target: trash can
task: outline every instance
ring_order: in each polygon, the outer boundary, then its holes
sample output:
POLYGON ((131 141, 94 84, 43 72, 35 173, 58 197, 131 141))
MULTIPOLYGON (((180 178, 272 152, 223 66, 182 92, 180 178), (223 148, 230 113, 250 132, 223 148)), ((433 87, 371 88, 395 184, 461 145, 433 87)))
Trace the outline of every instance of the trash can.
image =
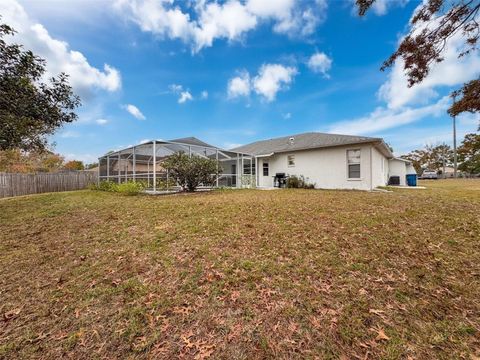
POLYGON ((410 186, 417 186, 417 174, 407 174, 406 177, 407 185, 410 186))

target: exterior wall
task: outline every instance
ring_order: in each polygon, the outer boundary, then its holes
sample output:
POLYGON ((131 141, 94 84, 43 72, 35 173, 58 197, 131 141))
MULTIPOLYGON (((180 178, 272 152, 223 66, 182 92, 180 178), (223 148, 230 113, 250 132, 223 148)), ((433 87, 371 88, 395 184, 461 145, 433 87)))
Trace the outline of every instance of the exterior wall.
POLYGON ((387 158, 382 154, 375 147, 371 147, 372 153, 372 183, 373 187, 386 186, 388 182, 389 162, 387 158))
POLYGON ((373 156, 375 150, 370 144, 362 145, 355 145, 321 149, 316 149, 277 154, 267 158, 258 158, 258 187, 273 187, 273 176, 277 173, 285 173, 288 175, 303 175, 310 183, 314 183, 316 188, 333 189, 349 189, 368 190, 372 189, 372 172, 375 172, 373 186, 374 187, 384 184, 385 175, 382 175, 380 158, 384 156, 378 152, 373 156), (360 179, 348 179, 347 160, 347 150, 353 150, 356 149, 361 149, 360 170, 360 179), (295 167, 289 167, 287 160, 288 155, 295 155, 295 167), (263 162, 269 162, 269 176, 263 176, 263 162), (371 157, 375 159, 375 168, 370 169, 371 157))
POLYGON ((403 161, 395 159, 390 159, 389 162, 389 177, 392 176, 399 176, 400 178, 400 186, 406 186, 406 178, 407 170, 406 172, 407 167, 407 163, 403 161))
POLYGON ((417 173, 413 165, 411 164, 406 164, 406 173, 409 174, 417 174, 417 173))

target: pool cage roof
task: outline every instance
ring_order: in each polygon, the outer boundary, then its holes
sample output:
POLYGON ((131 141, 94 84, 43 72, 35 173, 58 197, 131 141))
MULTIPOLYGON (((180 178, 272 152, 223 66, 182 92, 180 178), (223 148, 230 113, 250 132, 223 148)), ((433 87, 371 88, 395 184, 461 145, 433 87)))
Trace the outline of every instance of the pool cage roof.
POLYGON ((186 153, 203 157, 215 158, 217 157, 212 157, 212 149, 215 155, 217 150, 220 155, 219 160, 223 158, 233 158, 242 155, 246 157, 250 157, 253 155, 250 154, 225 150, 208 144, 193 137, 189 138, 168 141, 164 140, 150 140, 137 145, 132 146, 106 154, 98 159, 103 159, 108 157, 112 158, 119 155, 123 157, 133 153, 133 149, 136 149, 135 154, 136 152, 137 159, 143 158, 147 159, 153 156, 152 148, 155 142, 157 148, 157 158, 161 156, 165 157, 181 151, 186 153))
POLYGON ((166 141, 162 140, 153 140, 106 154, 99 158, 99 181, 108 180, 120 183, 131 180, 145 182, 148 192, 168 192, 178 190, 178 186, 169 176, 168 172, 162 166, 162 161, 175 153, 182 152, 192 156, 198 156, 217 160, 221 175, 212 174, 216 179, 216 186, 235 187, 250 187, 254 185, 255 179, 255 157, 249 154, 225 150, 208 144, 194 137, 166 141), (249 181, 244 180, 246 174, 249 181))

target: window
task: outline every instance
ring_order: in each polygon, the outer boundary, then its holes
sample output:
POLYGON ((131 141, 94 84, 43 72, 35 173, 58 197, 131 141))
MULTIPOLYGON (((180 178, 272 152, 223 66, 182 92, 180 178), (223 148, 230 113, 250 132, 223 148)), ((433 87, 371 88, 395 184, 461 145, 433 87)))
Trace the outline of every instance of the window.
POLYGON ((347 156, 348 174, 348 178, 351 179, 360 179, 360 163, 361 151, 360 149, 357 149, 353 150, 347 150, 347 156))
POLYGON ((255 166, 253 162, 252 163, 245 161, 243 167, 243 174, 246 175, 255 175, 255 166))
POLYGON ((289 167, 294 167, 295 165, 295 155, 288 155, 287 158, 287 162, 289 167))
POLYGON ((269 163, 267 162, 263 162, 263 176, 269 176, 269 163))

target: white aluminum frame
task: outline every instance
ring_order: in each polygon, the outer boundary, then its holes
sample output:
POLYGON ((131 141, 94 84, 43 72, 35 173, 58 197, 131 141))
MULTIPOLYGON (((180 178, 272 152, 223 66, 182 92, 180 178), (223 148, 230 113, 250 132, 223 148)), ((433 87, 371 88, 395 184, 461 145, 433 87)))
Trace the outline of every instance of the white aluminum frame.
POLYGON ((200 156, 215 159, 217 163, 217 168, 222 167, 224 171, 218 176, 211 174, 216 177, 214 187, 229 187, 240 188, 256 186, 257 163, 256 157, 250 154, 229 151, 215 147, 179 142, 159 140, 154 140, 109 153, 99 158, 99 181, 113 181, 119 183, 129 181, 147 181, 147 192, 154 193, 160 193, 178 191, 178 186, 170 187, 171 178, 168 172, 161 168, 161 161, 170 155, 178 151, 183 151, 191 156, 200 156), (248 164, 250 168, 250 180, 244 177, 244 162, 249 160, 248 164), (158 188, 159 180, 165 180, 165 185, 163 189, 158 188), (232 173, 232 165, 235 165, 235 173, 232 173))

